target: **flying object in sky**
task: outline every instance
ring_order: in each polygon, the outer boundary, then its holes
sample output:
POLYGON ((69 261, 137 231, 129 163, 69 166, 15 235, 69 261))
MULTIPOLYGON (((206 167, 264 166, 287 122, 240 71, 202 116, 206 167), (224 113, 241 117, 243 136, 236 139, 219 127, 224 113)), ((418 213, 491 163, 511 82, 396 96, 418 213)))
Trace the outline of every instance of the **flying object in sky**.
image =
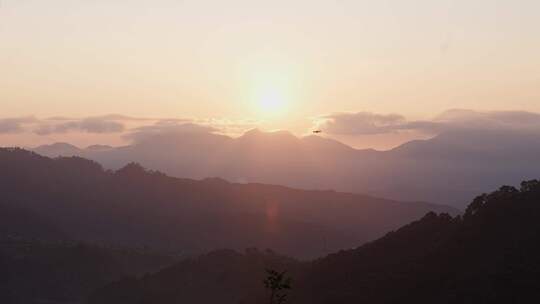
POLYGON ((322 130, 313 130, 313 133, 316 134, 322 133, 322 130))

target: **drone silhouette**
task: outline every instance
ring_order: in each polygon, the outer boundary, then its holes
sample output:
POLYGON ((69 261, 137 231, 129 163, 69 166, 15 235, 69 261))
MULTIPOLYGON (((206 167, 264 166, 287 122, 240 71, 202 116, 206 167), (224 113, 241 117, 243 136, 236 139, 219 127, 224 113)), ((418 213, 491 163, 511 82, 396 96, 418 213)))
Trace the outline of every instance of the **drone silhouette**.
POLYGON ((316 134, 322 133, 322 130, 316 130, 312 131, 315 135, 316 134))

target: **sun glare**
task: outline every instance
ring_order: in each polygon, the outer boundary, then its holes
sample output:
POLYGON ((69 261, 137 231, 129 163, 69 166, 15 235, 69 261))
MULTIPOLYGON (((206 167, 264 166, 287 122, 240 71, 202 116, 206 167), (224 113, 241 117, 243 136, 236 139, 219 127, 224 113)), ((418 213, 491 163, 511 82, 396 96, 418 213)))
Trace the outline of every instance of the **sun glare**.
POLYGON ((287 101, 285 96, 276 90, 269 90, 262 93, 258 98, 259 107, 262 113, 262 114, 271 116, 280 115, 285 113, 287 109, 287 101))
POLYGON ((280 58, 277 59, 272 56, 265 56, 251 61, 245 65, 245 86, 249 102, 256 115, 262 120, 271 121, 280 121, 291 114, 298 99, 298 68, 296 64, 290 63, 286 59, 280 58))

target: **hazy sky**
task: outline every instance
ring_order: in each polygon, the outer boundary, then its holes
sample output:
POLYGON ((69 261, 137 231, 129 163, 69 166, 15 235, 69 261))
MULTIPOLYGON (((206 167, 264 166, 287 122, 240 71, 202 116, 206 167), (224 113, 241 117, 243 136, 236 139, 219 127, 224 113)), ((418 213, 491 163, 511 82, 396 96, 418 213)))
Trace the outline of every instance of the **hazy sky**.
POLYGON ((237 0, 220 1, 200 0, 130 0, 0 0, 0 97, 1 117, 17 117, 33 115, 40 117, 58 116, 83 117, 117 113, 139 117, 250 120, 264 121, 263 127, 289 129, 299 134, 310 128, 313 117, 338 112, 398 113, 414 119, 429 118, 448 109, 459 108, 482 110, 519 110, 540 112, 540 0, 467 0, 445 1, 423 0, 395 1, 237 0))

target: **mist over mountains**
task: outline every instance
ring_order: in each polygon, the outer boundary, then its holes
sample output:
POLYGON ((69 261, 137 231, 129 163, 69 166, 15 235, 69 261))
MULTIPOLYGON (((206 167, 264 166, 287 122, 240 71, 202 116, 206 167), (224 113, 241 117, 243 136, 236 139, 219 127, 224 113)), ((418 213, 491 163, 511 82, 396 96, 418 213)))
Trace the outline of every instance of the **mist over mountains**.
POLYGON ((332 191, 308 191, 261 184, 235 184, 216 178, 199 181, 169 177, 160 172, 148 171, 139 165, 132 163, 114 172, 103 170, 99 163, 76 157, 51 159, 22 149, 0 149, 0 189, 2 195, 0 222, 16 224, 6 226, 2 233, 49 240, 67 239, 124 247, 147 247, 166 252, 184 255, 196 254, 219 248, 243 249, 248 247, 271 248, 285 254, 301 258, 314 258, 342 248, 353 247, 380 236, 431 211, 456 214, 457 210, 450 207, 419 202, 400 202, 356 194, 339 193, 332 191))
POLYGON ((464 208, 469 198, 502 184, 514 185, 525 179, 534 178, 540 171, 540 164, 536 160, 540 152, 540 136, 536 129, 527 130, 503 128, 449 129, 431 139, 411 141, 388 151, 358 150, 334 140, 317 136, 297 137, 285 131, 267 132, 252 130, 237 138, 216 134, 207 129, 192 127, 180 127, 161 130, 147 130, 132 134, 133 143, 124 147, 94 146, 83 149, 64 143, 42 146, 34 149, 37 153, 51 157, 77 155, 97 161, 107 168, 117 169, 134 160, 148 168, 161 171, 173 176, 200 179, 208 177, 219 177, 234 182, 255 182, 284 185, 304 189, 318 189, 362 193, 399 200, 428 201, 464 208))

